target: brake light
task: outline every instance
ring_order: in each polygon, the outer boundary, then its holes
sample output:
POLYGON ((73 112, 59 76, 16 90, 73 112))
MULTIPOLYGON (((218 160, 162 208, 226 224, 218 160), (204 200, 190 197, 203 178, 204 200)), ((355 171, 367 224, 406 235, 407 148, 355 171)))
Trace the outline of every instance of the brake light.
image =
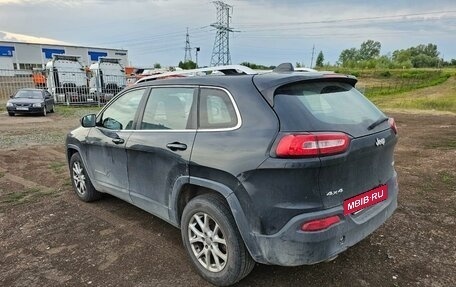
POLYGON ((391 129, 395 132, 393 133, 397 134, 397 128, 394 118, 389 118, 388 122, 389 122, 391 129))
POLYGON ((338 154, 344 152, 348 149, 350 139, 345 133, 316 133, 312 134, 296 134, 286 135, 280 139, 276 149, 276 155, 279 157, 303 157, 324 156, 338 154))
POLYGON ((341 221, 338 215, 310 221, 305 223, 301 226, 301 230, 304 231, 317 231, 325 229, 341 221))

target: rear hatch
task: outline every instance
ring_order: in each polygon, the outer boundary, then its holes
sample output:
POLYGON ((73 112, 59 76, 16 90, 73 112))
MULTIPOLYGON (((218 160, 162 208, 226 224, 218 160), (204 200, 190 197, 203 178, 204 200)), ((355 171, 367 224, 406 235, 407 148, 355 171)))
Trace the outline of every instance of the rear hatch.
POLYGON ((280 132, 276 145, 287 136, 316 135, 326 140, 325 144, 337 143, 337 135, 348 136, 348 144, 339 149, 327 149, 328 153, 324 152, 326 147, 320 146, 321 142, 316 144, 317 154, 295 154, 284 157, 319 157, 320 161, 319 182, 319 190, 324 208, 328 208, 342 204, 344 200, 383 185, 394 176, 394 162, 393 155, 394 147, 397 141, 396 134, 388 118, 366 98, 353 87, 353 79, 345 81, 340 78, 331 79, 330 77, 295 82, 286 84, 274 90, 273 107, 280 120, 280 132), (335 135, 336 139, 331 138, 335 135))

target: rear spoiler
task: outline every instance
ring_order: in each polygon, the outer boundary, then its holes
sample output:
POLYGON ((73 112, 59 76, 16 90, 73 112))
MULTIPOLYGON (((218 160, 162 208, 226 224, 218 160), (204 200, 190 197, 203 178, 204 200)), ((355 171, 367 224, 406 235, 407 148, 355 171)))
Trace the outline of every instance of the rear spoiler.
POLYGON ((317 73, 309 72, 304 75, 289 76, 278 78, 272 78, 268 79, 267 74, 259 75, 254 77, 254 82, 260 92, 266 100, 270 106, 274 106, 274 97, 275 91, 279 88, 289 84, 300 82, 313 82, 326 81, 331 80, 331 81, 347 83, 354 87, 358 81, 356 77, 350 75, 346 75, 333 73, 317 73), (264 80, 260 80, 259 78, 264 78, 264 80))

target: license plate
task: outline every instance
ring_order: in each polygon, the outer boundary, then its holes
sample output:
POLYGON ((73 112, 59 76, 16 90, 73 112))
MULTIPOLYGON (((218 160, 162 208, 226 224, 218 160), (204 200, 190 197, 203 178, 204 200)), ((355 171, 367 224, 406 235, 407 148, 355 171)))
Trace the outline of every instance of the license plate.
POLYGON ((30 109, 27 107, 16 107, 16 110, 28 111, 30 109))
POLYGON ((344 201, 344 215, 352 214, 365 208, 371 206, 387 199, 388 197, 388 189, 387 185, 383 185, 363 193, 351 198, 344 201))

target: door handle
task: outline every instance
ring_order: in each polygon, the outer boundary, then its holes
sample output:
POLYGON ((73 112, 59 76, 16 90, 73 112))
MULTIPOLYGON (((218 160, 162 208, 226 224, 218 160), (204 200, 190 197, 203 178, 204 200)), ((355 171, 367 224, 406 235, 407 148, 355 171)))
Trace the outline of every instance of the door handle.
POLYGON ((116 138, 112 139, 112 142, 115 144, 122 144, 126 141, 124 139, 120 138, 116 138))
POLYGON ((174 143, 169 143, 165 146, 169 149, 173 151, 175 151, 179 150, 183 151, 187 149, 187 145, 182 143, 176 142, 172 142, 174 143))

